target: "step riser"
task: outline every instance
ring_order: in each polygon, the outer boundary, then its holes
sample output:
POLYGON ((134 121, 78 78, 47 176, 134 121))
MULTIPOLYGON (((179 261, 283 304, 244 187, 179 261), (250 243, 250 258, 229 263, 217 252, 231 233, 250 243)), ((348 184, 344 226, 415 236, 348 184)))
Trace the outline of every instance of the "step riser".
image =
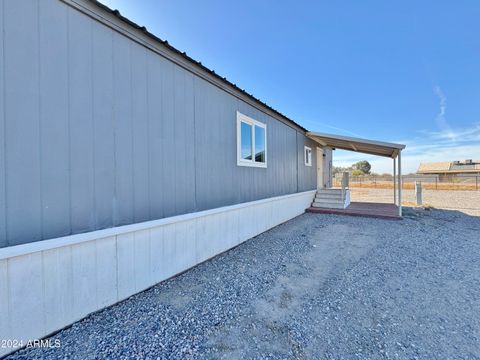
POLYGON ((341 204, 345 202, 344 200, 340 199, 322 199, 316 198, 315 197, 314 202, 323 203, 337 203, 341 204))
POLYGON ((327 190, 317 190, 317 194, 341 194, 342 192, 342 190, 340 189, 329 189, 327 190))
POLYGON ((337 200, 337 199, 341 200, 342 198, 342 196, 340 195, 328 195, 324 194, 318 195, 318 193, 315 197, 315 198, 322 199, 328 199, 337 200))
POLYGON ((323 208, 329 208, 340 209, 344 209, 345 207, 346 206, 342 203, 332 203, 318 202, 314 202, 313 204, 312 202, 312 207, 323 208))
POLYGON ((318 202, 322 202, 333 203, 340 202, 340 203, 344 202, 344 199, 340 198, 321 198, 315 197, 314 201, 318 202))

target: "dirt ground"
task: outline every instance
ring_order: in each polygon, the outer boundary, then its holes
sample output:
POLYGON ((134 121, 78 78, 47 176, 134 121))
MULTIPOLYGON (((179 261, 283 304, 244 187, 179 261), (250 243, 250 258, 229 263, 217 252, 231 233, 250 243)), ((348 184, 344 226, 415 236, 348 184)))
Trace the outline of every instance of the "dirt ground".
MULTIPOLYGON (((480 191, 463 191, 457 190, 453 191, 445 190, 423 190, 423 205, 441 209, 448 209, 457 210, 469 215, 480 216, 480 191)), ((393 203, 393 189, 354 188, 351 188, 351 201, 372 202, 393 203)), ((402 203, 407 206, 415 206, 415 190, 403 190, 402 195, 402 203)))

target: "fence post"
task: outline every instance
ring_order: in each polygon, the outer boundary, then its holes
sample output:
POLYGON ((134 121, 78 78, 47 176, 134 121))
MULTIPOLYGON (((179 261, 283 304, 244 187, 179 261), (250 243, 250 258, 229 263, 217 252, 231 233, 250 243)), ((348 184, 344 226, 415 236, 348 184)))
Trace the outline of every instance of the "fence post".
POLYGON ((478 190, 478 174, 476 177, 476 190, 478 190))
POLYGON ((438 177, 435 177, 435 189, 438 190, 438 177))
POLYGON ((415 186, 416 202, 417 206, 421 206, 422 204, 422 183, 418 181, 415 182, 415 186))

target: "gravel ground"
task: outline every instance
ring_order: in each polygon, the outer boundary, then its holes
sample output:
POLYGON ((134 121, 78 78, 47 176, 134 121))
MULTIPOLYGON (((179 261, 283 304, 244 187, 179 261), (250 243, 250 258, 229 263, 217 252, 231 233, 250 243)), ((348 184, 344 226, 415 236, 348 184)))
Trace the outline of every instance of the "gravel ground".
POLYGON ((52 337, 61 341, 60 349, 24 349, 9 358, 72 358, 83 359, 106 358, 283 358, 368 359, 480 359, 480 219, 457 211, 406 209, 405 220, 398 221, 315 214, 304 214, 174 278, 114 306, 94 314, 52 337))
MULTIPOLYGON (((461 211, 467 214, 480 216, 480 191, 442 190, 423 190, 423 200, 424 204, 443 209, 452 209, 461 211)), ((356 188, 351 188, 351 200, 355 201, 378 202, 393 203, 393 189, 356 188)), ((415 190, 402 190, 402 202, 412 206, 416 203, 415 190)))

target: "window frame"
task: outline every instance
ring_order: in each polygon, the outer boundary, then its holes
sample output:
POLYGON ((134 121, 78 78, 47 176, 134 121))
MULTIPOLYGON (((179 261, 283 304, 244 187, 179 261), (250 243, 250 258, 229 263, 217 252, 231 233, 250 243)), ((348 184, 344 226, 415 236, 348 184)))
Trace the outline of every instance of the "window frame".
POLYGON ((312 151, 311 147, 305 146, 304 147, 304 155, 303 153, 304 158, 304 162, 305 166, 309 166, 311 167, 313 162, 312 155, 312 151), (309 153, 309 154, 311 156, 307 157, 307 151, 308 149, 309 153), (307 158, 308 158, 309 161, 307 161, 307 158))
POLYGON ((253 119, 237 111, 237 166, 245 166, 252 167, 267 168, 267 126, 266 124, 253 119), (241 122, 248 124, 252 127, 252 160, 243 159, 241 152, 241 122), (265 154, 265 162, 256 162, 255 159, 256 150, 255 147, 255 136, 256 132, 254 127, 256 126, 263 128, 264 132, 265 154))

